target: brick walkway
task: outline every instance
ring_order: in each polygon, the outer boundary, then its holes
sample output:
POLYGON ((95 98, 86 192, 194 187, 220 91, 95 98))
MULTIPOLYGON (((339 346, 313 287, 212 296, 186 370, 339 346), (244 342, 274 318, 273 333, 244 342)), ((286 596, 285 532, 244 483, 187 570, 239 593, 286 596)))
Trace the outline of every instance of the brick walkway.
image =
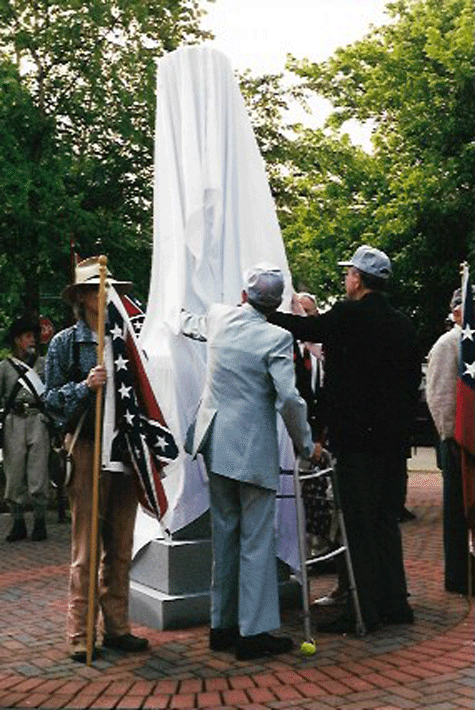
MULTIPOLYGON (((297 610, 283 613, 283 630, 293 636, 297 650, 266 662, 237 662, 231 653, 209 653, 207 627, 163 632, 141 627, 133 628, 150 639, 151 651, 137 655, 123 655, 109 650, 90 667, 73 663, 67 657, 64 637, 69 546, 69 526, 57 524, 55 514, 50 512, 49 539, 41 544, 25 541, 11 545, 3 542, 10 523, 7 515, 0 516, 0 708, 90 708, 149 709, 208 708, 223 710, 246 708, 250 710, 304 708, 308 710, 383 710, 421 708, 440 710, 475 707, 475 686, 473 616, 465 598, 443 591, 441 527, 441 475, 433 472, 412 472, 410 476, 408 507, 418 515, 416 520, 402 525, 408 581, 417 620, 413 626, 387 626, 363 639, 325 634, 317 637, 317 652, 312 658, 303 657, 297 649, 303 639, 302 623, 297 610)), ((312 578, 312 593, 318 596, 333 587, 334 575, 326 574, 312 578)))

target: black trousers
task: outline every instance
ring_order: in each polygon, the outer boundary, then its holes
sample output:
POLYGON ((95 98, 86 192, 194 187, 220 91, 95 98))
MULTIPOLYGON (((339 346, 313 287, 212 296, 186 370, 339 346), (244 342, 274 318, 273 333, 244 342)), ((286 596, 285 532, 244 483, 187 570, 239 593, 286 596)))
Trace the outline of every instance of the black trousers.
MULTIPOLYGON (((445 565, 445 586, 447 590, 466 594, 468 589, 468 531, 464 508, 460 448, 454 439, 448 439, 440 442, 440 459, 442 467, 443 483, 443 534, 445 565)), ((473 576, 475 582, 475 570, 473 576)))
POLYGON ((406 451, 361 453, 338 453, 336 461, 336 473, 352 562, 361 609, 365 624, 369 626, 378 622, 383 612, 396 612, 406 606, 408 597, 403 560, 403 554, 399 523, 400 512, 404 503, 404 477, 406 451))

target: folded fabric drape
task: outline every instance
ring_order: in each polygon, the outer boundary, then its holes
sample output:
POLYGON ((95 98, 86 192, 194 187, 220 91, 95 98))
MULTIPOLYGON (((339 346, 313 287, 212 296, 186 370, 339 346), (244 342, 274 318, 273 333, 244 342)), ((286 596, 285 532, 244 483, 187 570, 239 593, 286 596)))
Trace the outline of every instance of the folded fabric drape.
MULTIPOLYGON (((240 301, 243 271, 260 261, 272 262, 283 270, 286 283, 285 299, 288 303, 291 286, 288 264, 264 165, 236 79, 226 56, 212 47, 204 45, 179 48, 158 61, 154 199, 154 238, 151 281, 145 321, 140 337, 140 343, 147 355, 161 408, 177 442, 183 442, 187 428, 197 408, 204 381, 207 345, 188 340, 178 333, 180 309, 203 314, 213 302, 236 304, 240 301)), ((199 461, 192 461, 182 452, 177 462, 168 465, 165 483, 170 507, 163 525, 172 533, 195 519, 209 507, 205 470, 199 461)))

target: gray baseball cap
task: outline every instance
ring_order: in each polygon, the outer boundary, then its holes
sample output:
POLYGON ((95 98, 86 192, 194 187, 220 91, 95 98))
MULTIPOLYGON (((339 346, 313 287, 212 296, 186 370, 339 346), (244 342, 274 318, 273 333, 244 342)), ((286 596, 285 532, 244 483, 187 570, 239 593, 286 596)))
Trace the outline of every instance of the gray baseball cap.
POLYGON ((369 275, 386 280, 390 277, 392 269, 389 257, 382 251, 376 248, 366 245, 361 245, 354 253, 350 261, 344 261, 338 262, 339 266, 343 266, 347 267, 351 266, 369 275))
POLYGON ((283 274, 280 268, 274 265, 263 262, 255 265, 243 273, 244 287, 250 301, 258 306, 269 308, 277 308, 282 301, 282 296, 284 288, 284 279, 283 274))

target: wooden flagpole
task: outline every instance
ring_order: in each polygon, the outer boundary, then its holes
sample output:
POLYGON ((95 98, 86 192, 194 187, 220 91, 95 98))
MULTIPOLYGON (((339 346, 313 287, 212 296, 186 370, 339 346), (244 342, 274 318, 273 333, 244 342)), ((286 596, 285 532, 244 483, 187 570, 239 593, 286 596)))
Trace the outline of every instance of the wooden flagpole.
MULTIPOLYGON (((92 661, 94 645, 96 594, 97 576, 98 521, 99 495, 99 478, 101 458, 101 437, 103 390, 102 385, 96 393, 95 429, 94 446, 91 522, 90 553, 89 587, 87 621, 87 646, 86 662, 89 666, 92 661)), ((98 295, 98 325, 97 334, 98 338, 97 353, 97 365, 103 365, 104 349, 105 316, 106 296, 107 256, 101 255, 99 259, 100 279, 98 295)))

